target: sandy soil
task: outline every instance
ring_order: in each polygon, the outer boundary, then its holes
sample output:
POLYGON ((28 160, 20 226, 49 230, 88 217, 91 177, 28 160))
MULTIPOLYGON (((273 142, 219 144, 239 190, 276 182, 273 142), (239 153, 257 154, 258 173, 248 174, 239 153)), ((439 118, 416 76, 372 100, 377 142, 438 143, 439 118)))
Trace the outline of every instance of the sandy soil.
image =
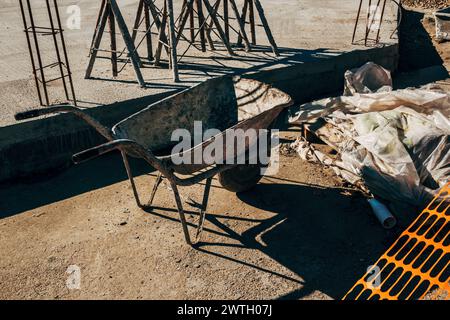
MULTIPOLYGON (((265 178, 254 190, 238 195, 225 191, 214 181, 202 245, 195 249, 185 245, 171 192, 165 186, 159 190, 153 213, 137 208, 118 156, 112 155, 74 168, 46 180, 3 186, 0 190, 0 253, 0 299, 129 299, 340 299, 353 284, 389 245, 413 217, 406 215, 400 218, 400 226, 392 231, 384 231, 378 224, 365 200, 359 193, 348 189, 332 172, 317 165, 305 163, 297 157, 282 156, 280 173, 276 176, 265 178), (65 284, 69 276, 66 272, 70 265, 77 265, 81 271, 81 286, 79 290, 69 290, 65 284)), ((181 189, 183 197, 192 205, 185 205, 190 214, 189 220, 195 223, 197 215, 194 200, 201 201, 202 186, 181 189)), ((145 173, 138 178, 139 189, 147 195, 155 173, 145 173)), ((132 164, 139 172, 146 172, 141 162, 132 164)))
POLYGON ((422 24, 432 40, 432 43, 436 51, 442 60, 442 64, 450 71, 450 41, 446 41, 440 42, 436 41, 436 30, 435 21, 432 16, 427 16, 422 19, 422 24))
POLYGON ((402 2, 404 6, 411 8, 432 9, 438 9, 445 8, 450 6, 450 1, 448 0, 403 0, 402 2))
MULTIPOLYGON (((317 165, 304 162, 294 155, 282 155, 280 172, 275 177, 267 177, 252 191, 236 195, 221 188, 216 180, 212 189, 203 241, 198 248, 185 246, 171 191, 164 187, 159 190, 153 211, 143 211, 136 206, 118 155, 111 155, 38 180, 23 181, 0 186, 0 299, 240 299, 340 299, 390 245, 398 235, 416 217, 410 212, 398 217, 399 225, 391 231, 384 231, 373 216, 365 198, 358 192, 350 189, 329 170, 317 165), (75 265, 81 272, 81 289, 69 289, 66 282, 70 276, 66 271, 75 265)), ((191 224, 198 218, 196 207, 202 196, 202 185, 181 189, 191 224)), ((135 160, 132 164, 139 176, 137 182, 140 190, 148 196, 155 175, 142 163, 135 160)), ((32 87, 23 85, 24 79, 0 83, 13 95, 32 94, 32 87)), ((123 84, 124 95, 128 94, 127 84, 123 84)))
POLYGON ((435 22, 433 17, 429 11, 425 12, 408 9, 403 12, 402 19, 402 23, 399 34, 400 38, 400 48, 399 71, 395 76, 394 83, 395 88, 416 87, 424 86, 431 83, 443 90, 450 92, 450 80, 448 72, 450 71, 450 41, 438 43, 435 39, 435 22))

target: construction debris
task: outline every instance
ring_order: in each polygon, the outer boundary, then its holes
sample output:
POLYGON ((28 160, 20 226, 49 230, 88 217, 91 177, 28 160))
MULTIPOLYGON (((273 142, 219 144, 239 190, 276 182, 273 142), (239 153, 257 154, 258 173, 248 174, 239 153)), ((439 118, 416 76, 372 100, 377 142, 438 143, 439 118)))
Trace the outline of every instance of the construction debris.
POLYGON ((439 41, 450 40, 450 6, 446 8, 438 11, 434 13, 436 26, 436 40, 439 41))
MULTIPOLYGON (((333 168, 336 173, 351 183, 376 196, 389 202, 393 205, 405 203, 420 209, 432 200, 439 188, 444 186, 450 175, 450 120, 450 94, 422 89, 409 89, 392 91, 392 87, 381 86, 377 92, 367 93, 356 92, 351 96, 344 96, 324 99, 301 105, 289 119, 291 125, 308 125, 315 134, 338 152, 338 158, 334 159, 316 150, 304 139, 299 139, 293 146, 304 160, 319 162, 333 168)), ((374 72, 380 73, 380 67, 365 65, 354 74, 362 74, 369 69, 375 71, 368 74, 375 78, 374 72)), ((363 87, 365 92, 367 88, 361 84, 366 82, 364 78, 353 87, 363 87)), ((380 85, 389 79, 380 79, 380 85)))
POLYGON ((433 9, 444 8, 448 6, 450 6, 450 1, 448 0, 402 0, 402 5, 409 7, 419 8, 426 9, 433 9))
POLYGON ((368 201, 375 215, 381 224, 385 229, 389 229, 393 228, 396 224, 397 223, 396 219, 391 213, 387 207, 381 202, 376 199, 371 199, 368 201))

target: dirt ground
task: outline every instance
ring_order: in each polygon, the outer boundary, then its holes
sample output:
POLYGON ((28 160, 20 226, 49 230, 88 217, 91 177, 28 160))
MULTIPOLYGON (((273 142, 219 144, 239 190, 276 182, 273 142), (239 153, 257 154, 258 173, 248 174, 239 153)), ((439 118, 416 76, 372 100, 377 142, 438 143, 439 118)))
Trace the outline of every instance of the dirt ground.
MULTIPOLYGON (((48 179, 0 187, 0 253, 0 299, 294 299, 340 299, 373 262, 383 253, 414 216, 407 214, 400 218, 400 225, 392 231, 384 231, 374 217, 364 197, 357 192, 348 189, 330 170, 304 162, 295 156, 281 156, 281 170, 275 177, 266 177, 254 190, 237 195, 224 190, 214 180, 208 211, 208 216, 201 244, 197 249, 185 245, 171 192, 164 185, 158 192, 154 212, 147 212, 137 208, 118 155, 112 155, 76 167, 48 179), (69 290, 65 284, 69 276, 66 272, 73 264, 81 269, 81 286, 79 290, 69 290)), ((201 200, 202 186, 181 189, 183 197, 191 206, 184 204, 190 213, 189 221, 196 222, 197 213, 195 203, 201 200)), ((148 196, 154 173, 144 173, 137 180, 140 190, 148 196)), ((147 169, 141 162, 134 162, 133 168, 142 173, 147 169)))
POLYGON ((419 11, 411 9, 403 10, 402 19, 402 23, 399 34, 400 53, 399 66, 399 70, 395 76, 394 86, 398 88, 413 87, 418 87, 432 83, 438 86, 442 90, 450 92, 450 80, 449 76, 450 66, 450 41, 440 42, 436 41, 435 36, 435 22, 432 14, 433 10, 425 10, 419 11))
POLYGON ((435 37, 436 29, 435 22, 434 18, 430 16, 425 16, 422 20, 423 25, 425 29, 430 36, 432 40, 432 43, 436 51, 442 60, 442 64, 449 70, 450 70, 450 41, 446 41, 440 42, 436 41, 435 37))
POLYGON ((440 43, 436 41, 435 37, 436 31, 434 18, 430 10, 424 12, 408 9, 403 11, 402 18, 402 23, 399 35, 400 53, 399 68, 400 72, 407 72, 413 70, 426 68, 431 66, 442 65, 450 71, 450 41, 440 43))
MULTIPOLYGON (((185 244, 171 192, 166 186, 159 188, 153 211, 139 209, 136 205, 119 156, 113 154, 47 177, 0 186, 0 299, 340 299, 393 242, 415 217, 414 213, 405 212, 396 228, 386 232, 376 221, 365 198, 336 177, 332 171, 321 166, 304 162, 293 154, 282 155, 280 171, 276 176, 264 178, 260 184, 251 191, 237 195, 226 191, 214 180, 203 238, 199 246, 193 249, 185 244), (67 282, 74 267, 80 269, 80 289, 71 289, 67 282)), ((181 189, 191 225, 196 222, 198 203, 201 199, 203 185, 181 189)), ((133 161, 132 166, 139 176, 137 180, 139 190, 148 197, 155 174, 141 161, 133 161)))
POLYGON ((403 0, 402 2, 405 7, 411 8, 432 9, 439 9, 444 8, 450 6, 450 1, 448 0, 403 0))

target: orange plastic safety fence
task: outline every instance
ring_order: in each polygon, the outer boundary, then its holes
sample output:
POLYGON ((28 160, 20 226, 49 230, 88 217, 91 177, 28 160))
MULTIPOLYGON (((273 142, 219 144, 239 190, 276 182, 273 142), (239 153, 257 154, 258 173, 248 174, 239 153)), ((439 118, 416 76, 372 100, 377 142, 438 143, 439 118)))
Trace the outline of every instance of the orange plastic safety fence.
POLYGON ((449 283, 450 269, 450 209, 450 183, 445 186, 431 203, 376 263, 368 271, 364 277, 360 279, 346 295, 343 300, 411 300, 423 298, 427 293, 434 292, 435 297, 438 293, 441 298, 450 299, 450 287, 449 283))

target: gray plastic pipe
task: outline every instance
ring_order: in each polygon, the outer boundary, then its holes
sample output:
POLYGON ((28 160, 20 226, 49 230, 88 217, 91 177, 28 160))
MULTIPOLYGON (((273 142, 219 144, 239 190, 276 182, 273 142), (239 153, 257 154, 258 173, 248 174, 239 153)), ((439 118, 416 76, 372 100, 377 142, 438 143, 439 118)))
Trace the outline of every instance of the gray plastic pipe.
POLYGON ((385 229, 390 229, 394 227, 397 223, 396 219, 385 205, 379 201, 375 199, 370 199, 368 201, 376 217, 385 229))

